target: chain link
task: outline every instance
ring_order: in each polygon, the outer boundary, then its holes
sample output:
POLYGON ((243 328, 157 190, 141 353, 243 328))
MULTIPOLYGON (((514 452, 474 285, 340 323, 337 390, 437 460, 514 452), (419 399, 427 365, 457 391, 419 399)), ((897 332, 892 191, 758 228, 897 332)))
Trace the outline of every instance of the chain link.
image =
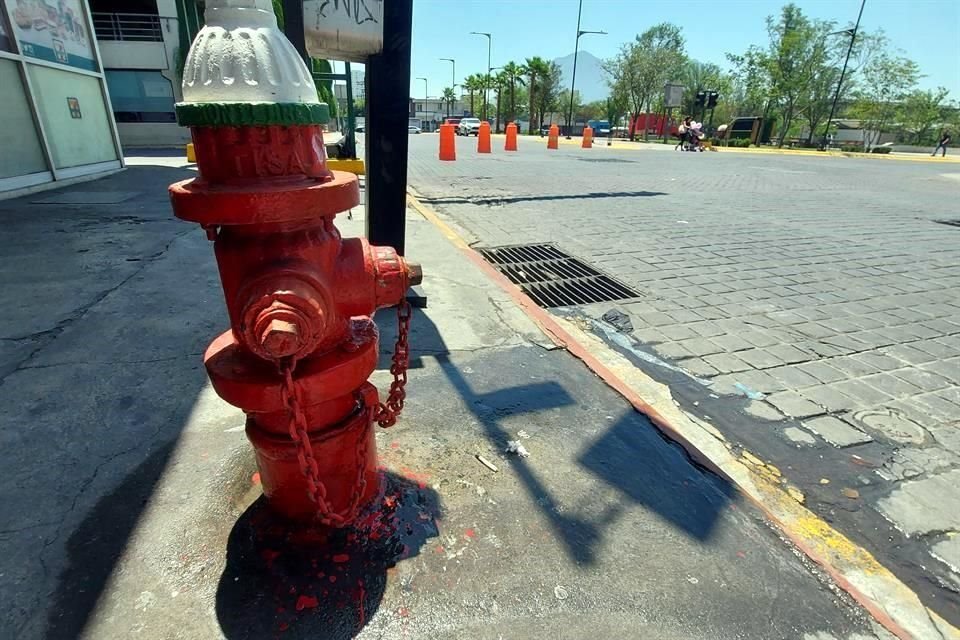
POLYGON ((394 377, 386 401, 379 403, 374 411, 373 418, 382 429, 392 427, 396 422, 403 409, 406 395, 405 390, 409 360, 408 336, 412 310, 408 301, 404 299, 397 307, 398 321, 398 336, 395 346, 390 371, 394 377))
MULTIPOLYGON (((307 483, 308 498, 317 506, 317 519, 326 526, 340 527, 355 519, 367 485, 366 472, 368 448, 368 435, 364 429, 358 449, 357 479, 347 507, 341 512, 334 511, 327 499, 327 489, 320 479, 318 466, 309 437, 300 391, 293 378, 296 361, 290 360, 281 363, 280 370, 283 377, 281 388, 281 399, 290 416, 289 435, 296 446, 299 467, 307 483)), ((394 377, 386 401, 372 408, 372 420, 382 427, 387 428, 394 425, 404 406, 409 358, 408 336, 412 310, 408 301, 404 300, 398 306, 398 336, 390 370, 394 377)))

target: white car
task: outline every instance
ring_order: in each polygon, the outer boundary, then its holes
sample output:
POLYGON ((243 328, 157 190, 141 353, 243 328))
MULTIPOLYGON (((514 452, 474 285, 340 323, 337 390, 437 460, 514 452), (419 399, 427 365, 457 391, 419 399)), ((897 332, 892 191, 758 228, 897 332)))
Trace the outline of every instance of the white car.
POLYGON ((419 134, 422 132, 420 128, 414 125, 408 125, 408 134, 419 134))
POLYGON ((479 130, 481 122, 480 119, 472 117, 463 117, 457 127, 457 134, 462 136, 473 135, 479 135, 479 130))

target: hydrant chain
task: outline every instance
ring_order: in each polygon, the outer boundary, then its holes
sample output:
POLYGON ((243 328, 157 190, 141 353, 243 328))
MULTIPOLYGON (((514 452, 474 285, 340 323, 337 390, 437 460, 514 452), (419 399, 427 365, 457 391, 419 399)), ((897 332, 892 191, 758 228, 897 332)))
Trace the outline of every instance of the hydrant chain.
POLYGON ((405 386, 407 382, 407 371, 409 363, 408 335, 412 309, 408 301, 404 300, 397 305, 398 321, 398 335, 392 360, 391 372, 394 378, 386 401, 378 405, 374 414, 374 419, 381 428, 388 428, 396 424, 398 417, 403 410, 405 399, 405 386))
POLYGON ((284 404, 290 414, 289 435, 296 445, 298 463, 307 483, 308 498, 317 506, 317 518, 323 525, 339 527, 354 520, 367 485, 366 474, 367 444, 366 438, 361 439, 358 452, 357 479, 347 508, 341 513, 334 512, 327 501, 327 489, 319 477, 319 469, 308 434, 306 419, 299 396, 299 391, 293 378, 294 361, 287 361, 281 367, 283 382, 281 389, 284 404))

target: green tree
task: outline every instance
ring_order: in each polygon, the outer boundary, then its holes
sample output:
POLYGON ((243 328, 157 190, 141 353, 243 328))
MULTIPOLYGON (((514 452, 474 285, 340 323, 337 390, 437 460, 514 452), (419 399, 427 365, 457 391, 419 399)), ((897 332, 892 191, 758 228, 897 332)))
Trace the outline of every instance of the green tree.
MULTIPOLYGON (((556 100, 556 107, 561 113, 563 122, 568 126, 574 124, 568 121, 570 104, 570 89, 564 89, 558 92, 556 100)), ((573 100, 573 116, 577 117, 582 106, 582 98, 580 92, 575 90, 573 100)))
POLYGON ((456 96, 455 91, 453 87, 448 87, 443 89, 442 96, 443 99, 446 104, 447 117, 451 117, 451 108, 456 100, 456 96))
MULTIPOLYGON (((534 131, 536 115, 536 106, 538 102, 539 89, 541 82, 546 82, 549 74, 549 64, 542 58, 538 56, 526 59, 525 63, 528 79, 527 88, 528 92, 529 114, 528 133, 532 135, 534 131)), ((537 129, 543 123, 536 123, 537 129)))
POLYGON ((535 86, 535 104, 539 120, 541 127, 547 113, 558 109, 559 106, 558 101, 560 94, 561 69, 557 63, 551 61, 547 63, 535 86))
POLYGON ((483 90, 484 82, 482 75, 478 74, 474 74, 464 78, 463 86, 467 91, 469 95, 470 105, 470 111, 471 115, 475 115, 475 94, 483 90))
POLYGON ((868 152, 879 141, 885 129, 896 116, 899 105, 914 86, 920 76, 916 63, 906 58, 883 52, 873 58, 863 70, 862 77, 851 112, 855 117, 860 119, 864 135, 864 147, 868 152))
POLYGON ((517 85, 525 85, 524 78, 527 72, 525 67, 510 60, 502 69, 501 74, 506 80, 509 91, 509 107, 506 120, 510 121, 514 121, 517 115, 516 104, 516 93, 517 85))
POLYGON ((585 121, 605 119, 606 114, 607 104, 607 100, 598 100, 581 105, 575 112, 575 116, 578 120, 585 121))
POLYGON ((946 110, 943 103, 949 92, 945 87, 939 87, 934 90, 913 90, 903 98, 900 110, 900 120, 909 142, 911 141, 915 144, 923 144, 932 141, 927 137, 933 126, 946 120, 946 110))
MULTIPOLYGON (((333 80, 325 80, 315 79, 318 97, 321 102, 325 103, 329 106, 331 118, 336 118, 338 113, 338 106, 332 86, 333 80)), ((314 74, 319 73, 332 73, 332 66, 330 62, 323 59, 311 58, 311 69, 314 74)))
POLYGON ((688 60, 683 66, 678 80, 684 87, 684 96, 681 110, 683 114, 697 115, 698 109, 695 104, 697 93, 701 91, 716 91, 719 96, 718 105, 714 113, 716 122, 725 122, 730 118, 732 107, 732 95, 734 91, 734 78, 728 73, 723 71, 718 65, 711 63, 704 63, 694 60, 688 60))
POLYGON ((627 113, 629 106, 629 98, 624 94, 613 91, 606 101, 605 108, 605 115, 612 128, 620 126, 622 117, 627 113))

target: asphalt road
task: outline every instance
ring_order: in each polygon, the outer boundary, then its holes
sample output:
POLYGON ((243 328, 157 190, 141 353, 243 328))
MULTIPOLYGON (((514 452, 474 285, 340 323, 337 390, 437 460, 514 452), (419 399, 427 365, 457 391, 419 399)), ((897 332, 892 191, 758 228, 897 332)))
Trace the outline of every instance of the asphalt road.
POLYGON ((427 202, 479 247, 550 242, 635 289, 636 296, 621 301, 573 307, 560 312, 597 319, 613 307, 629 316, 637 364, 656 379, 669 383, 685 409, 719 428, 726 437, 776 465, 805 494, 808 507, 871 552, 945 619, 960 626, 960 453, 960 227, 937 222, 960 218, 960 164, 736 153, 683 153, 661 148, 583 150, 569 143, 547 152, 543 138, 521 138, 519 153, 507 154, 495 137, 493 155, 477 155, 473 138, 457 140, 457 162, 438 162, 436 135, 411 136, 409 180, 427 202))

